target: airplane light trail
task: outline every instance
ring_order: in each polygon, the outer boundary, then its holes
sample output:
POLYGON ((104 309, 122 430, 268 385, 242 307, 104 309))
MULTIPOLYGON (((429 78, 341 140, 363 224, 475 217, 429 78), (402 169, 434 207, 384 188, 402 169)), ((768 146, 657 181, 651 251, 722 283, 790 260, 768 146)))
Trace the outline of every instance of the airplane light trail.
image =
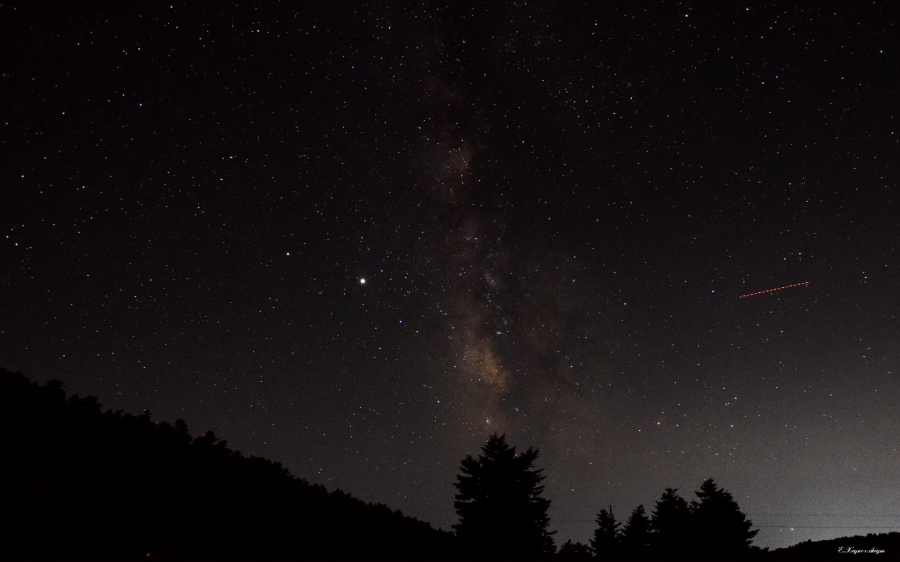
POLYGON ((739 296, 739 298, 743 298, 765 293, 776 291, 788 288, 800 286, 808 284, 810 282, 802 282, 800 283, 794 284, 762 291, 752 293, 739 296))

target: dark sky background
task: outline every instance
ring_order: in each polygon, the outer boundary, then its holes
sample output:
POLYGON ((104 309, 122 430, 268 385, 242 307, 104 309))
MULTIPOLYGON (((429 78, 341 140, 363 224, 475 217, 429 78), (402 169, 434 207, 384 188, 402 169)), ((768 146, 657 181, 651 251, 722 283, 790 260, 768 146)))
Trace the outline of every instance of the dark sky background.
POLYGON ((639 503, 650 509, 666 487, 677 487, 688 499, 708 476, 729 490, 759 528, 759 546, 900 529, 900 317, 900 229, 897 10, 890 2, 737 3, 385 3, 364 7, 355 2, 3 2, 0 6, 0 147, 0 217, 0 365, 41 382, 58 377, 72 393, 96 395, 105 407, 187 421, 194 435, 211 430, 242 452, 282 461, 294 474, 449 528, 458 462, 498 431, 517 447, 539 447, 557 543, 590 537, 598 509, 611 505, 621 520, 639 503), (800 286, 745 298, 740 295, 805 282, 800 286))

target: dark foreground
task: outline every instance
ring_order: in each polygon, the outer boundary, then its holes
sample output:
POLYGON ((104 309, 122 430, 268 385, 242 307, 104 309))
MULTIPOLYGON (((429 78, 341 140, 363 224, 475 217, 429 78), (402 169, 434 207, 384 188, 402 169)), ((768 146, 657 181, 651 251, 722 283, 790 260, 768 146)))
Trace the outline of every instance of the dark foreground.
POLYGON ((900 552, 885 552, 878 553, 837 553, 803 554, 769 553, 750 556, 661 556, 655 555, 631 557, 623 556, 596 558, 588 558, 553 556, 524 557, 520 556, 330 556, 288 556, 282 557, 248 556, 231 557, 227 556, 215 557, 182 555, 174 554, 134 558, 40 558, 18 557, 12 558, 0 557, 11 562, 62 562, 66 561, 95 562, 132 562, 138 560, 175 560, 184 562, 395 562, 554 562, 598 560, 620 561, 639 560, 647 562, 662 561, 693 561, 710 562, 776 560, 816 561, 849 560, 870 560, 889 561, 900 560, 900 552))

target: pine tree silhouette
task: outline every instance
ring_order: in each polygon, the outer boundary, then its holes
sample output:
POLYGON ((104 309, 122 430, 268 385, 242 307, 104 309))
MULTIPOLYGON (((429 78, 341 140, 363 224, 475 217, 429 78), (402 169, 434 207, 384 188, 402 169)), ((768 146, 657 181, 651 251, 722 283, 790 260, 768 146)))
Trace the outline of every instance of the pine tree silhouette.
POLYGON ((596 519, 597 527, 594 532, 594 536, 590 542, 595 555, 599 557, 611 556, 619 554, 621 550, 621 532, 619 529, 620 523, 616 521, 611 505, 609 511, 601 509, 596 519))
POLYGON ((570 539, 560 547, 558 554, 561 556, 571 558, 590 558, 592 555, 591 549, 586 545, 580 542, 574 542, 570 539))
POLYGON ((461 521, 453 526, 468 552, 486 554, 547 554, 555 551, 551 533, 547 530, 549 519, 547 512, 551 501, 540 496, 544 488, 542 470, 532 468, 539 452, 531 448, 520 453, 506 443, 505 436, 494 434, 487 440, 478 459, 467 456, 461 463, 461 471, 454 485, 458 491, 454 505, 461 521))
POLYGON ((646 514, 643 505, 639 505, 631 514, 625 524, 622 531, 622 546, 624 553, 631 555, 649 553, 651 536, 650 521, 646 514))
POLYGON ((703 482, 699 491, 695 492, 700 501, 691 501, 692 518, 696 544, 694 545, 702 554, 729 555, 752 552, 751 542, 759 530, 750 530, 752 522, 747 519, 730 493, 718 487, 712 478, 703 482))
POLYGON ((653 532, 653 550, 658 553, 669 555, 687 554, 695 550, 694 546, 690 544, 692 519, 693 515, 690 507, 686 500, 677 494, 677 489, 667 488, 656 505, 651 520, 651 528, 653 532))

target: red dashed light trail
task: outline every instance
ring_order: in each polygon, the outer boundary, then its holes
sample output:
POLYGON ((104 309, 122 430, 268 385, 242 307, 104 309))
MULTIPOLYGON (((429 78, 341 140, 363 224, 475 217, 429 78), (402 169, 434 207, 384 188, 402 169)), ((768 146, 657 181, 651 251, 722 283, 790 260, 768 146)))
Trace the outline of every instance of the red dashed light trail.
POLYGON ((781 287, 747 294, 739 296, 739 298, 743 298, 761 294, 780 290, 809 284, 809 282, 803 282, 781 287))

